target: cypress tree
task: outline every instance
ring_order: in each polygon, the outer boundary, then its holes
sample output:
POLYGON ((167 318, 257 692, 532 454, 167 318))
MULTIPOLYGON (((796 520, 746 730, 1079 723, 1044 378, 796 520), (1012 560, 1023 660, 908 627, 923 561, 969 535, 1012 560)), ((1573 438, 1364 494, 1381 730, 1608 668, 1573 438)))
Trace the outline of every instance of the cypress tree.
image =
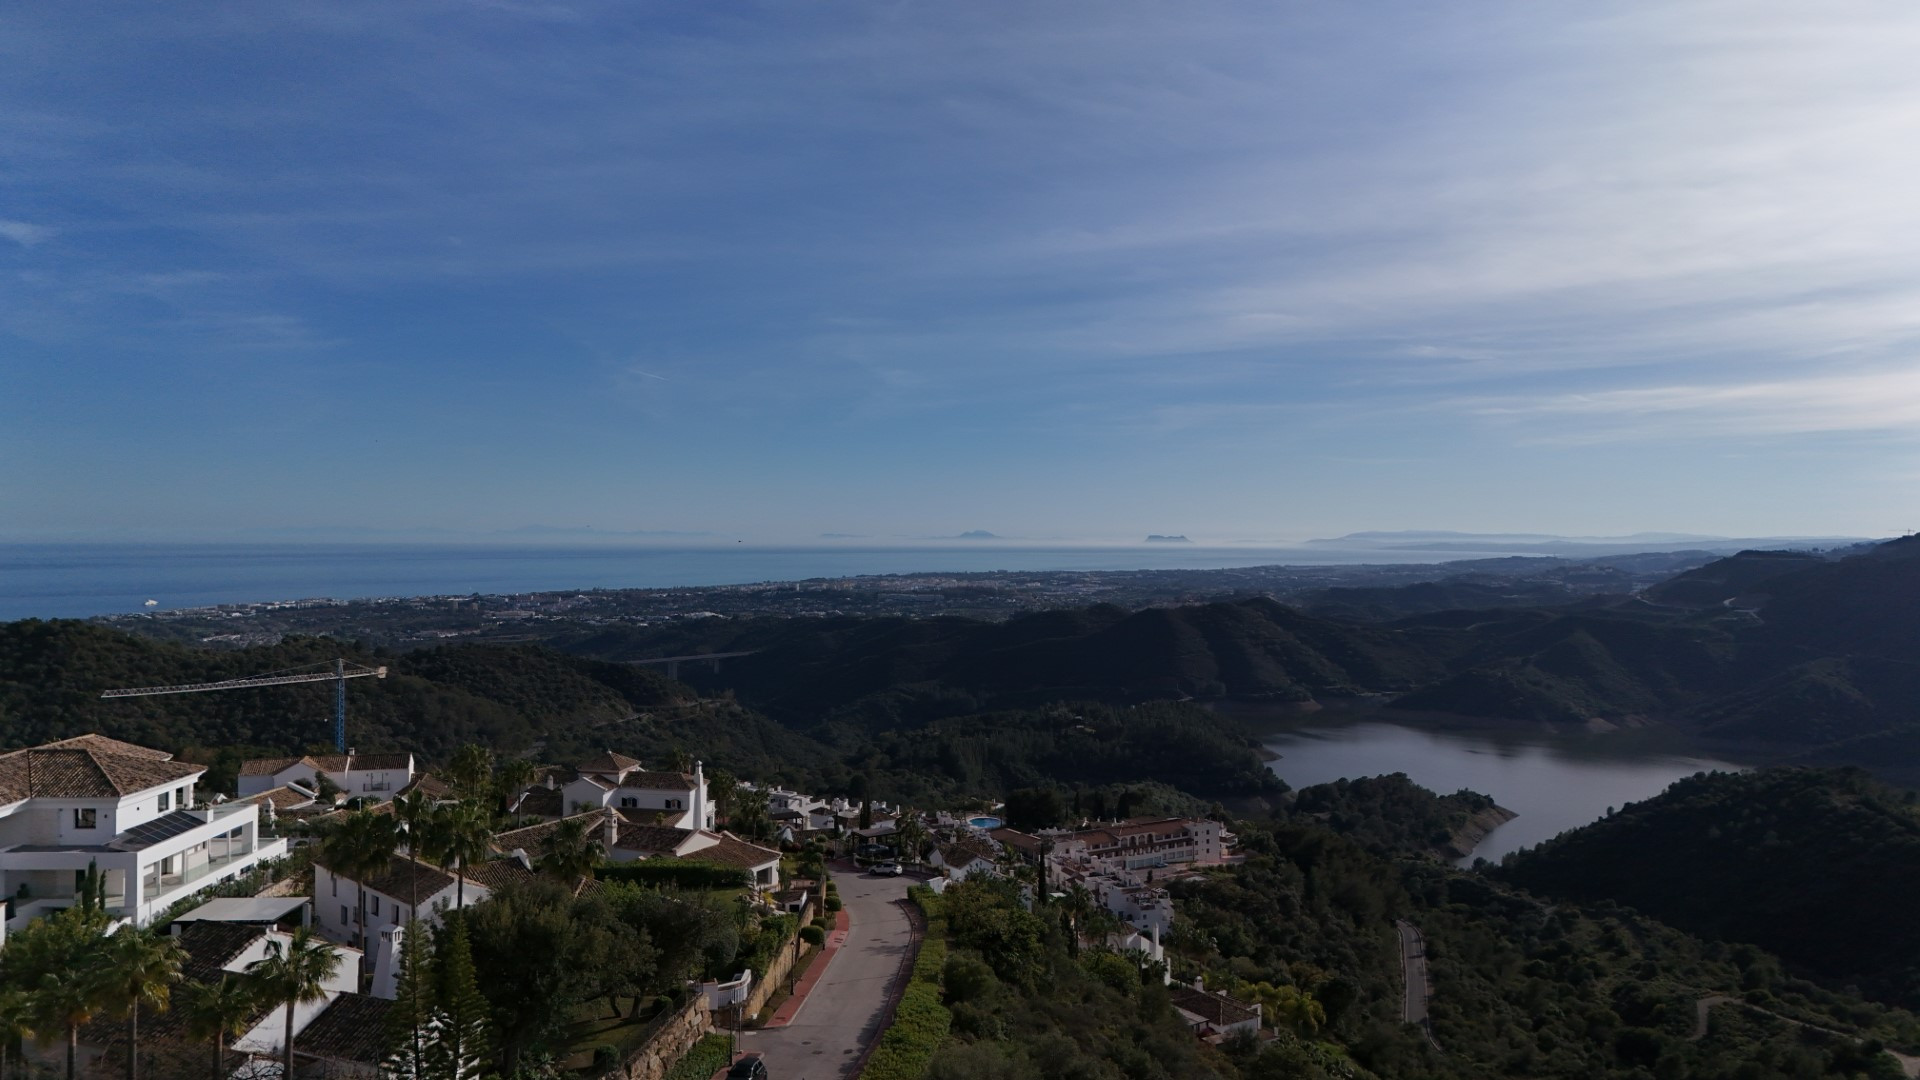
POLYGON ((464 918, 455 918, 441 945, 437 957, 438 1006, 445 1018, 435 1062, 435 1075, 446 1080, 472 1080, 482 1075, 491 1052, 491 1028, 488 1002, 479 991, 464 918))

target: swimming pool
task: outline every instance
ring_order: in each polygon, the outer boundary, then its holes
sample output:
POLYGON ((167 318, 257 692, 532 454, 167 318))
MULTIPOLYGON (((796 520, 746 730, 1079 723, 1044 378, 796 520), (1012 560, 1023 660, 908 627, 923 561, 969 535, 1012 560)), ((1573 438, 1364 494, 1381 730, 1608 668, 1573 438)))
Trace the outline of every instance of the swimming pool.
POLYGON ((968 819, 968 824, 973 828, 985 831, 1000 828, 1003 820, 994 816, 982 815, 968 819))

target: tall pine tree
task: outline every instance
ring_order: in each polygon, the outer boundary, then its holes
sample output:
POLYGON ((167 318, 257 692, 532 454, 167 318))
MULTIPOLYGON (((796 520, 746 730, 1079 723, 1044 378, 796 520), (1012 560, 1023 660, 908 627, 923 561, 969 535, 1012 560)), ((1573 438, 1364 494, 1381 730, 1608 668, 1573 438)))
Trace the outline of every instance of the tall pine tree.
POLYGON ((428 1021, 437 1004, 438 988, 429 940, 424 926, 408 927, 403 934, 401 948, 401 965, 397 980, 394 1006, 388 1015, 388 1044, 394 1051, 383 1064, 384 1074, 394 1080, 430 1080, 425 1072, 429 1039, 427 1029, 428 1021))
POLYGON ((438 1005, 447 1022, 430 1060, 435 1080, 475 1080, 483 1074, 491 1052, 491 1026, 488 1002, 479 991, 464 918, 455 917, 436 955, 438 1005))

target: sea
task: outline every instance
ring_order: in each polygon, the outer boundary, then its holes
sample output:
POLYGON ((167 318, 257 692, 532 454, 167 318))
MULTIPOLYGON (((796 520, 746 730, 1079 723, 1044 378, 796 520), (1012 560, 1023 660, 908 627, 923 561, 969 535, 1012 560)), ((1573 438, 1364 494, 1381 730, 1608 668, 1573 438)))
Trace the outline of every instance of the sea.
POLYGON ((953 545, 847 546, 843 545, 515 546, 501 544, 289 543, 12 543, 0 544, 0 620, 90 616, 256 602, 616 588, 683 587, 910 573, 1218 569, 1267 565, 1339 565, 1437 562, 1514 553, 1330 547, 1273 547, 1025 545, 985 542, 953 545))

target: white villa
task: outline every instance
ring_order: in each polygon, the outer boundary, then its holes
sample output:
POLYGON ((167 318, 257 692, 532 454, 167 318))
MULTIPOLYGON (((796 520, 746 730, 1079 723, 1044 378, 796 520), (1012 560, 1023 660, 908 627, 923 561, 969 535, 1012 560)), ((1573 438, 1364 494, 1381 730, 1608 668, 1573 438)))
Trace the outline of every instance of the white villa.
POLYGON ((563 821, 582 820, 609 860, 622 863, 657 857, 674 857, 738 867, 752 873, 755 889, 767 890, 780 888, 780 851, 752 844, 728 832, 705 829, 688 829, 629 820, 621 811, 591 810, 570 817, 495 834, 491 842, 496 852, 506 856, 524 856, 530 863, 538 861, 550 833, 563 821))
POLYGON ((238 792, 242 798, 264 793, 292 783, 307 791, 315 791, 319 776, 324 775, 347 797, 370 797, 383 802, 408 785, 415 775, 414 756, 409 753, 358 755, 350 749, 346 754, 312 755, 246 760, 239 769, 238 792))
POLYGON ((595 809, 651 812, 661 824, 690 830, 713 829, 717 822, 717 812, 710 800, 702 765, 696 761, 692 773, 647 771, 640 761, 610 751, 577 766, 578 777, 561 787, 560 809, 568 816, 595 809))
POLYGON ((244 800, 196 809, 195 788, 207 767, 173 760, 171 754, 92 734, 0 754, 0 895, 7 903, 7 927, 17 929, 44 912, 73 905, 79 879, 92 864, 104 875, 107 911, 143 926, 178 900, 208 886, 248 872, 260 862, 286 854, 286 840, 261 836, 260 807, 244 800))

